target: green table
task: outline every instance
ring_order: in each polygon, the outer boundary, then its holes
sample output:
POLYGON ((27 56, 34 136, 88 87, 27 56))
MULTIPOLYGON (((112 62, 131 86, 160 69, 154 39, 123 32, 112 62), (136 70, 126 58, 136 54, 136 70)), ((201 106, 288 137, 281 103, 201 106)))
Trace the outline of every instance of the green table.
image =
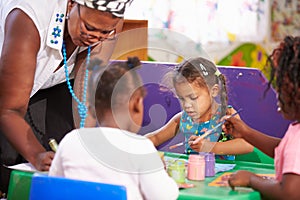
MULTIPOLYGON (((203 199, 209 200, 216 199, 214 200, 225 199, 235 199, 239 200, 248 199, 254 200, 255 199, 260 199, 260 193, 249 188, 245 188, 239 187, 233 192, 230 187, 224 187, 208 186, 208 184, 218 177, 223 174, 223 172, 217 173, 215 177, 211 177, 207 178, 203 181, 193 181, 185 180, 189 183, 193 183, 195 186, 194 188, 180 189, 179 197, 178 199, 203 199)), ((253 162, 239 161, 233 161, 217 160, 217 163, 221 163, 236 164, 235 168, 227 172, 234 172, 238 170, 248 170, 255 173, 262 174, 273 174, 275 173, 274 169, 274 165, 270 164, 257 163, 253 162)), ((165 157, 170 157, 184 159, 188 159, 188 155, 165 152, 165 157)))
POLYGON ((9 185, 8 191, 7 200, 28 200, 29 198, 31 183, 33 174, 35 174, 33 172, 29 172, 16 170, 14 170, 11 172, 9 185))

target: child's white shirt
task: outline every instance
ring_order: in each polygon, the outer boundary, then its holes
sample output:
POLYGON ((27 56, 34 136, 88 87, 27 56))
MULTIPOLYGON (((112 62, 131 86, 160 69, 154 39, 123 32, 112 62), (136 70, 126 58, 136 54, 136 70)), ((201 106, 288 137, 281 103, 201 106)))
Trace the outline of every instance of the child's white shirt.
POLYGON ((158 154, 156 149, 151 141, 145 137, 122 130, 113 128, 87 128, 74 130, 66 135, 61 142, 56 153, 48 175, 59 176, 76 179, 121 185, 126 186, 127 196, 128 199, 176 199, 178 196, 178 189, 177 185, 173 179, 169 177, 158 154))

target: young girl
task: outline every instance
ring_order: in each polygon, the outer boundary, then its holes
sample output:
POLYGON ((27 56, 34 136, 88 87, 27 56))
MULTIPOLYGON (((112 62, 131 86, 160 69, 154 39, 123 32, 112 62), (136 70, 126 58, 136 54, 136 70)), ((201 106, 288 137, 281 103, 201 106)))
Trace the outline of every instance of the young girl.
POLYGON ((295 37, 287 36, 279 46, 275 49, 269 58, 269 62, 271 66, 271 73, 269 87, 273 82, 277 92, 278 106, 278 111, 282 114, 284 118, 291 120, 296 120, 289 127, 285 135, 282 139, 268 136, 247 126, 243 121, 236 119, 228 119, 223 127, 224 131, 237 137, 243 138, 270 156, 275 158, 275 164, 276 180, 271 180, 265 179, 247 171, 239 171, 228 180, 231 187, 240 186, 250 187, 260 192, 263 199, 300 199, 300 192, 299 188, 300 182, 300 122, 300 77, 300 37, 295 37))
POLYGON ((164 168, 163 164, 156 149, 151 141, 145 137, 136 134, 142 124, 143 112, 143 101, 145 93, 141 80, 135 69, 140 63, 137 57, 129 58, 127 62, 116 62, 111 64, 101 75, 97 88, 95 98, 95 106, 99 127, 93 128, 84 128, 75 130, 67 134, 60 143, 50 168, 49 175, 56 176, 121 185, 126 187, 127 195, 128 199, 176 199, 178 195, 178 187, 174 180, 170 178, 164 168))
MULTIPOLYGON (((156 146, 157 146, 172 138, 179 132, 184 133, 186 140, 194 140, 208 130, 216 126, 220 120, 220 118, 226 114, 232 114, 236 111, 231 106, 227 106, 227 92, 225 78, 216 67, 213 63, 206 59, 199 57, 185 61, 176 67, 175 71, 171 75, 171 83, 174 87, 177 95, 182 105, 183 111, 177 114, 164 126, 158 130, 146 135, 156 146)), ((230 155, 248 153, 253 151, 253 147, 242 139, 235 139, 224 142, 217 142, 226 140, 222 134, 222 129, 220 127, 205 139, 193 144, 193 142, 186 143, 186 154, 195 153, 200 151, 213 152, 220 155, 230 155)), ((234 159, 234 156, 227 156, 227 159, 234 159)))

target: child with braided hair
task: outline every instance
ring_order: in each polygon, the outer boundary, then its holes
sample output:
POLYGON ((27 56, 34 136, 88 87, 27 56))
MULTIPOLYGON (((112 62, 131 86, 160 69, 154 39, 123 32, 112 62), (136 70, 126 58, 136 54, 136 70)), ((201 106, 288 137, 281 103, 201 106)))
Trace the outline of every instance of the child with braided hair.
POLYGON ((226 81, 224 76, 211 61, 201 57, 197 57, 188 60, 176 66, 175 70, 166 76, 171 82, 182 105, 183 111, 177 114, 163 127, 151 133, 147 134, 147 137, 157 146, 174 137, 179 132, 185 134, 186 141, 192 141, 186 144, 185 151, 188 154, 201 152, 212 152, 221 155, 227 159, 233 160, 235 154, 241 154, 248 153, 253 151, 253 147, 242 139, 232 139, 225 142, 217 142, 221 140, 224 141, 226 136, 222 133, 221 127, 217 129, 205 139, 196 142, 192 142, 206 131, 216 126, 222 117, 227 114, 231 114, 235 113, 235 109, 227 105, 227 94, 226 81))
POLYGON ((230 177, 229 183, 233 190, 235 186, 250 187, 260 192, 263 199, 300 199, 300 192, 299 188, 300 180, 300 122, 300 47, 300 37, 286 36, 277 48, 274 49, 268 59, 271 70, 270 77, 269 86, 274 85, 277 93, 278 110, 284 118, 295 121, 289 125, 289 127, 282 139, 269 136, 251 128, 241 120, 232 118, 226 120, 223 129, 226 133, 230 134, 236 137, 243 138, 250 143, 254 145, 263 152, 274 158, 275 166, 275 174, 276 180, 265 179, 253 173, 246 171, 239 171, 230 177))

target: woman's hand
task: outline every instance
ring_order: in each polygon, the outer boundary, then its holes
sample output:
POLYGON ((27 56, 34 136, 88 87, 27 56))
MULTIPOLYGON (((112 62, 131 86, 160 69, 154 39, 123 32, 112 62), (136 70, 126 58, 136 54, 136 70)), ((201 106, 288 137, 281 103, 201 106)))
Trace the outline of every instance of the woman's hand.
POLYGON ((231 175, 228 181, 229 184, 233 191, 235 187, 250 187, 250 180, 251 176, 258 176, 253 173, 248 171, 242 170, 231 175))
POLYGON ((47 151, 49 152, 43 152, 38 154, 36 160, 35 164, 33 164, 36 168, 37 170, 42 171, 49 171, 49 169, 51 165, 52 161, 54 157, 55 153, 51 151, 47 151))

